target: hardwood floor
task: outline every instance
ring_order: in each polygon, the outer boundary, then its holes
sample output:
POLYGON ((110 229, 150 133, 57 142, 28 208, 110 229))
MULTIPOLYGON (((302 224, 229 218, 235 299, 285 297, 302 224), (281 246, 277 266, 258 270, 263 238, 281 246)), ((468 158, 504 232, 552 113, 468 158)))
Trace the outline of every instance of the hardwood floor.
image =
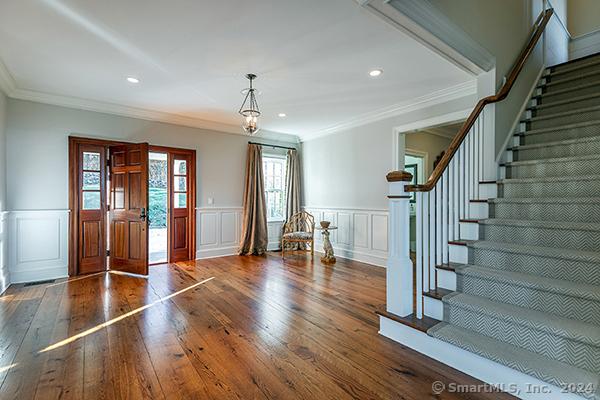
POLYGON ((510 398, 500 393, 475 394, 431 393, 433 381, 479 384, 476 380, 378 335, 378 317, 374 311, 385 302, 385 269, 340 259, 334 267, 320 265, 318 256, 313 263, 304 254, 291 256, 283 263, 278 253, 263 257, 230 257, 150 267, 149 279, 111 273, 103 273, 53 284, 30 286, 14 285, 0 299, 0 399, 285 399, 397 399, 510 398))

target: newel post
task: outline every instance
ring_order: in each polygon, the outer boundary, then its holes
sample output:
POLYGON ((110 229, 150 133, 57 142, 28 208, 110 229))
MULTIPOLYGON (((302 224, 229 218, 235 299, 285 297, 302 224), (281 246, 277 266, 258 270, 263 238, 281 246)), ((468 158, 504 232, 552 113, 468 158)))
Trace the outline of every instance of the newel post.
POLYGON ((388 230, 389 250, 387 265, 386 288, 386 297, 387 311, 400 316, 406 316, 413 313, 413 264, 410 258, 410 213, 409 209, 410 197, 404 188, 412 179, 412 175, 405 171, 393 171, 386 175, 389 186, 389 226, 388 230))

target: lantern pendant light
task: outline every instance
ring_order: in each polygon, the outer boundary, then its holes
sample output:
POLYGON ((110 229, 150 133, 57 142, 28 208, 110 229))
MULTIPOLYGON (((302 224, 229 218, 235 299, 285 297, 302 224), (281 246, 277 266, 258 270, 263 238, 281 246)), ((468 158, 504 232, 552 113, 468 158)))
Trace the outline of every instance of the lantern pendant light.
POLYGON ((261 114, 256 100, 255 92, 256 90, 253 86, 253 81, 257 76, 254 74, 247 74, 246 77, 249 81, 249 88, 246 89, 246 95, 238 113, 244 117, 242 127, 247 134, 254 135, 259 131, 258 122, 258 118, 261 114))

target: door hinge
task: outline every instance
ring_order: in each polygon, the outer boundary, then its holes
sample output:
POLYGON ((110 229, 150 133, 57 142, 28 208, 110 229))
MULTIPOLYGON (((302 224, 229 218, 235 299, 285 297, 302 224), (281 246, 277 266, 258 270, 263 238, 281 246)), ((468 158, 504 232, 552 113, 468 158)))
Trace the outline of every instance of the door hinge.
POLYGON ((106 250, 106 255, 107 257, 110 256, 110 250, 106 250))

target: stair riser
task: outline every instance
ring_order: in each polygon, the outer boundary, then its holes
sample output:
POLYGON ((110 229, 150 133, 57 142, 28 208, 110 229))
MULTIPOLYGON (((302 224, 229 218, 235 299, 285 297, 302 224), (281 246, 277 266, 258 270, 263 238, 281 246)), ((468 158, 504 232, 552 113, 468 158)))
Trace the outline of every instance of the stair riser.
POLYGON ((496 317, 458 307, 454 305, 444 304, 444 321, 478 333, 534 352, 542 355, 589 371, 600 372, 600 347, 595 346, 566 338, 540 330, 524 326, 520 324, 500 319, 496 317))
POLYGON ((570 114, 554 118, 549 118, 538 120, 534 120, 528 123, 528 129, 539 129, 550 128, 554 127, 558 125, 562 125, 574 123, 587 122, 587 121, 600 119, 600 110, 591 110, 578 113, 570 114))
POLYGON ((595 155, 600 153, 600 141, 583 141, 573 143, 541 147, 531 148, 518 148, 513 151, 513 161, 540 160, 551 158, 569 157, 573 157, 585 155, 595 155))
POLYGON ((589 181, 569 181, 525 183, 505 183, 499 185, 499 196, 508 198, 521 197, 555 197, 559 195, 562 197, 588 197, 597 196, 600 191, 600 180, 591 180, 589 181))
POLYGON ((600 223, 600 204, 550 204, 541 203, 535 204, 498 203, 500 204, 490 204, 490 218, 496 218, 550 221, 592 222, 600 223))
MULTIPOLYGON (((543 93, 541 96, 541 101, 546 103, 572 99, 578 97, 586 95, 597 94, 600 89, 600 82, 589 83, 592 85, 572 90, 566 91, 562 93, 553 93, 557 90, 543 93)), ((565 89, 564 87, 561 89, 565 89)))
MULTIPOLYGON (((570 71, 557 74, 557 72, 561 72, 561 70, 556 70, 556 72, 550 74, 545 76, 550 78, 550 81, 555 81, 561 79, 566 79, 594 72, 600 72, 600 64, 597 63, 597 59, 593 62, 589 63, 589 65, 570 71)), ((569 69, 573 68, 575 66, 569 66, 569 69)))
POLYGON ((571 62, 551 67, 551 72, 559 72, 577 67, 581 67, 587 65, 593 64, 599 61, 600 58, 596 56, 590 56, 592 57, 587 57, 571 61, 571 62))
POLYGON ((456 285, 458 291, 487 298, 494 301, 506 303, 543 312, 554 314, 562 317, 574 319, 588 323, 600 325, 600 302, 572 296, 515 285, 509 283, 485 279, 481 277, 469 275, 463 275, 458 273, 456 285))
POLYGON ((497 269, 524 273, 586 284, 596 285, 600 285, 600 270, 597 263, 590 261, 571 260, 533 255, 507 252, 497 250, 470 248, 468 258, 470 264, 484 266, 497 269))
POLYGON ((600 159, 590 159, 588 160, 575 160, 564 162, 558 162, 510 166, 506 168, 506 178, 554 177, 565 176, 592 175, 598 173, 600 170, 600 159))
POLYGON ((576 77, 567 79, 566 77, 558 76, 553 79, 550 76, 550 80, 546 79, 546 84, 544 87, 544 92, 551 93, 555 91, 567 89, 572 87, 586 84, 600 80, 600 74, 596 71, 591 71, 595 74, 591 75, 583 76, 583 73, 577 74, 576 77))
POLYGON ((538 246, 581 250, 584 251, 594 251, 598 250, 600 239, 600 232, 596 231, 568 230, 551 229, 534 227, 524 227, 493 225, 480 225, 480 236, 485 240, 497 242, 510 243, 538 246))
POLYGON ((562 130, 522 136, 520 140, 520 144, 524 145, 545 143, 562 140, 576 139, 590 137, 596 137, 600 136, 600 124, 598 125, 592 125, 584 127, 564 129, 562 130))

